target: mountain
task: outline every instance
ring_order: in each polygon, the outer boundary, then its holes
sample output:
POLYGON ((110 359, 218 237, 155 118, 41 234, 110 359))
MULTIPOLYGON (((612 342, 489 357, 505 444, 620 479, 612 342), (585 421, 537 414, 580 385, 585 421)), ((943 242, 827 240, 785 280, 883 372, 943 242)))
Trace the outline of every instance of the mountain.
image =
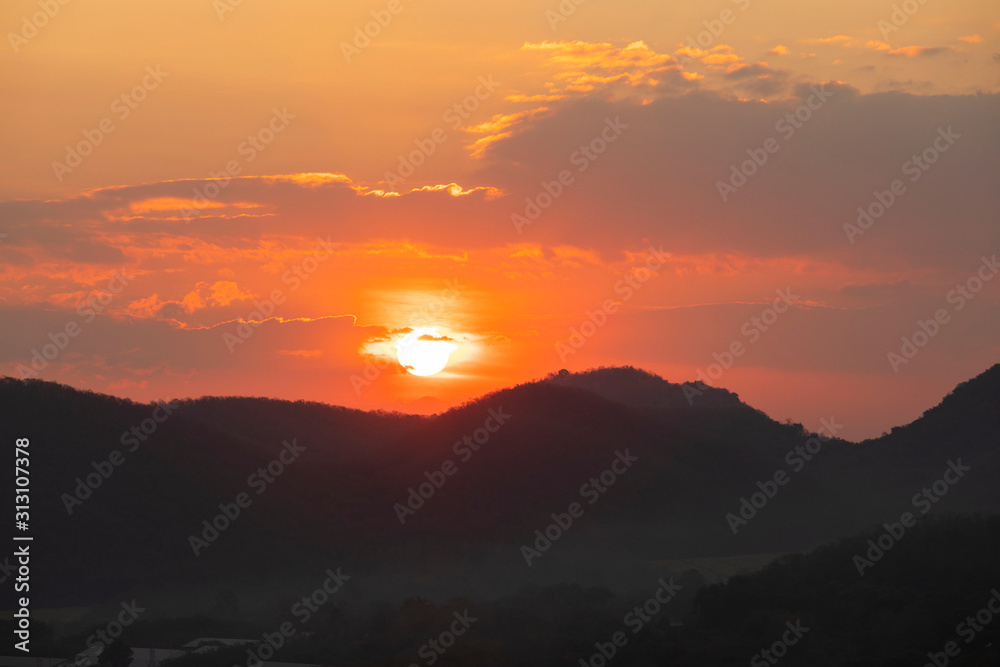
POLYGON ((402 402, 402 411, 407 413, 428 415, 440 413, 446 411, 448 407, 447 403, 433 396, 425 396, 418 399, 402 402))
POLYGON ((1000 364, 996 364, 980 375, 955 387, 938 405, 927 410, 921 417, 910 424, 894 428, 884 442, 893 443, 915 442, 923 440, 946 440, 958 438, 971 438, 977 441, 997 441, 1000 436, 1000 421, 995 419, 1000 393, 1000 364))
POLYGON ((691 620, 690 639, 700 636, 713 638, 697 650, 689 650, 697 641, 673 642, 688 649, 686 658, 672 664, 723 665, 740 664, 782 635, 788 621, 809 629, 800 645, 789 647, 787 664, 846 665, 1000 665, 1000 627, 995 622, 977 623, 976 618, 994 617, 986 605, 995 608, 1000 596, 997 585, 1000 574, 1000 516, 973 516, 933 517, 901 533, 883 554, 871 544, 884 537, 881 528, 839 540, 808 553, 784 556, 757 572, 735 576, 725 583, 701 589, 695 601, 697 613, 691 620), (869 553, 879 558, 859 576, 856 558, 866 558, 869 553), (953 643, 950 656, 943 652, 949 643, 953 643))
POLYGON ((997 402, 1000 365, 963 384, 915 423, 859 445, 834 438, 822 443, 799 425, 777 423, 726 390, 672 383, 634 368, 599 369, 577 374, 564 373, 499 391, 434 416, 360 411, 314 403, 213 397, 178 402, 169 411, 42 381, 0 380, 0 430, 31 441, 32 532, 39 550, 32 568, 46 584, 36 604, 51 607, 109 602, 139 591, 166 604, 184 605, 206 585, 254 591, 279 581, 309 581, 312 574, 340 564, 366 582, 358 594, 373 600, 394 596, 491 595, 525 583, 548 584, 565 581, 630 590, 669 571, 668 561, 801 551, 914 511, 912 497, 939 479, 955 460, 972 468, 934 504, 931 511, 1000 511, 997 402), (554 543, 528 565, 523 550, 576 501, 583 511, 554 543), (191 541, 243 492, 251 503, 201 548, 191 541), (422 486, 427 498, 410 497, 422 486))
MULTIPOLYGON (((613 656, 614 663, 628 666, 667 665, 710 667, 775 664, 820 666, 943 665, 996 665, 1000 659, 1000 627, 990 609, 1000 597, 996 583, 1000 575, 1000 516, 937 516, 897 534, 898 538, 859 577, 857 560, 870 554, 883 529, 867 531, 822 546, 809 553, 782 556, 755 572, 736 574, 723 583, 708 585, 693 568, 664 581, 662 577, 634 594, 617 595, 605 588, 562 583, 550 586, 524 586, 491 599, 454 598, 437 602, 417 597, 364 609, 338 601, 318 610, 272 657, 276 663, 409 666, 423 645, 458 618, 474 619, 472 631, 453 643, 443 664, 538 666, 588 664, 599 653, 613 656), (669 590, 669 599, 661 605, 654 596, 669 590)), ((150 617, 151 608, 124 632, 130 646, 209 646, 161 664, 182 667, 254 664, 247 655, 259 655, 282 622, 288 622, 288 605, 276 605, 269 615, 241 614, 239 597, 227 590, 217 597, 216 617, 196 616, 191 608, 180 618, 150 617), (222 639, 190 639, 194 637, 266 638, 258 644, 222 639)), ((107 612, 101 609, 76 630, 55 634, 51 625, 35 620, 33 647, 42 655, 73 656, 103 625, 107 612)), ((11 633, 15 622, 0 619, 0 631, 11 633)))
POLYGON ((714 388, 698 383, 673 384, 654 374, 632 367, 617 367, 594 369, 578 373, 572 373, 562 370, 547 377, 545 381, 555 385, 585 389, 610 400, 639 410, 654 411, 716 408, 749 409, 735 394, 724 389, 714 388))

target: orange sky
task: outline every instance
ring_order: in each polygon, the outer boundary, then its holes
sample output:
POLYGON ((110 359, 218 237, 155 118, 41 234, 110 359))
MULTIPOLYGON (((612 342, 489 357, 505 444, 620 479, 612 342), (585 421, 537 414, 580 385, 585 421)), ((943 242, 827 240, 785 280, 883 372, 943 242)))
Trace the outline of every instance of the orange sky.
POLYGON ((309 399, 368 408, 432 409, 558 370, 632 363, 677 382, 706 377, 777 419, 793 418, 814 429, 822 417, 837 416, 849 438, 868 437, 917 417, 955 385, 998 361, 1000 287, 989 260, 998 252, 1000 16, 986 0, 899 5, 857 0, 810 3, 750 0, 606 3, 301 0, 55 3, 11 1, 0 10, 8 44, 0 56, 5 95, 0 133, 0 371, 146 400, 208 394, 245 394, 309 399), (417 325, 433 328, 456 347, 446 370, 429 378, 410 375, 391 357, 394 343, 417 325), (943 310, 942 321, 907 363, 892 362, 895 353, 943 310))

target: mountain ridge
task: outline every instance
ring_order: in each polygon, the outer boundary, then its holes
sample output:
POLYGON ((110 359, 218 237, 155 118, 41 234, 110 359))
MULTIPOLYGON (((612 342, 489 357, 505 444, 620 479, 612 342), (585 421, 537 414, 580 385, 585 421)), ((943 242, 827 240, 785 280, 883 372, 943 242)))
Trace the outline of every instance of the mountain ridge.
MULTIPOLYGON (((363 409, 319 401, 282 399, 260 396, 211 395, 169 400, 188 407, 236 400, 274 405, 295 405, 330 411, 330 415, 375 415, 389 419, 422 418, 433 419, 460 411, 489 400, 499 399, 523 388, 543 385, 584 390, 610 401, 637 410, 697 410, 727 408, 765 416, 774 423, 779 423, 762 411, 742 401, 739 395, 726 389, 692 382, 673 383, 652 372, 628 365, 624 366, 598 367, 577 372, 559 371, 538 379, 491 391, 432 414, 420 412, 412 413, 394 409, 363 409)), ((967 414, 974 414, 968 404, 975 403, 977 417, 992 408, 991 397, 1000 394, 1000 362, 979 374, 958 384, 935 405, 929 407, 916 419, 909 423, 893 427, 889 434, 906 430, 922 423, 942 421, 949 412, 961 410, 967 414), (965 401, 966 405, 959 409, 959 401, 965 401)), ((157 402, 144 402, 39 379, 21 379, 3 375, 0 379, 0 391, 8 391, 21 386, 29 395, 36 388, 47 387, 57 395, 86 397, 126 409, 145 407, 152 409, 157 402)), ((857 441, 863 443, 879 440, 881 436, 857 441)))
POLYGON ((796 552, 898 517, 912 495, 938 478, 949 460, 961 459, 974 470, 940 504, 947 511, 1000 511, 1000 499, 992 481, 1000 473, 999 420, 988 403, 999 390, 997 366, 960 386, 912 427, 861 444, 830 438, 801 465, 794 453, 816 438, 799 424, 778 423, 724 390, 706 389, 707 403, 691 410, 680 386, 636 368, 598 369, 572 377, 563 374, 493 392, 434 416, 360 410, 317 403, 234 397, 182 399, 133 452, 124 448, 123 436, 150 419, 155 406, 35 380, 0 379, 0 430, 32 440, 32 512, 42 542, 90 545, 70 560, 42 552, 36 566, 67 601, 82 602, 156 584, 270 578, 335 559, 372 578, 415 577, 429 587, 446 586, 457 573, 492 567, 495 578, 464 575, 469 581, 497 580, 497 586, 570 580, 588 584, 598 555, 620 565, 620 585, 656 572, 649 563, 676 558, 796 552), (580 490, 625 452, 637 460, 596 502, 555 550, 527 569, 517 550, 582 495, 580 490), (189 538, 240 492, 248 492, 248 477, 278 457, 286 441, 303 448, 301 460, 290 464, 214 543, 194 557, 189 538), (781 471, 788 479, 737 533, 728 518, 781 471), (111 471, 92 489, 80 488, 100 467, 111 471), (433 479, 440 482, 421 503, 411 497, 433 479), (486 436, 487 419, 510 415, 486 436), (487 438, 473 451, 466 442, 478 432, 487 438), (397 506, 419 504, 403 522, 397 506), (125 458, 119 466, 106 463, 114 450, 125 458), (122 552, 131 558, 110 568, 122 552), (956 430, 955 419, 972 419, 956 430))

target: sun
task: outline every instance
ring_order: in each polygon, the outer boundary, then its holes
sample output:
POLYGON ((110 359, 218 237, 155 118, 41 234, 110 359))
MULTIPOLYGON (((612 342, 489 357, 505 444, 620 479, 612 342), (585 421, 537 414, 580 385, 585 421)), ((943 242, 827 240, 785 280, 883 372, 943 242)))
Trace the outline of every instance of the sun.
POLYGON ((396 343, 398 362, 411 374, 419 376, 430 376, 438 373, 444 369, 448 362, 451 353, 458 348, 447 338, 440 336, 436 328, 416 328, 396 343))

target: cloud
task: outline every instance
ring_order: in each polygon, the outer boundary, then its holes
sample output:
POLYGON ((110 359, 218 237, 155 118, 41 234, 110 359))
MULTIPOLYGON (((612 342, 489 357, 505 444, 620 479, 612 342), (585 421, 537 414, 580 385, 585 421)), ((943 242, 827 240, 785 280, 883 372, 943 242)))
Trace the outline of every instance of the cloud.
POLYGON ((791 75, 790 71, 773 69, 764 63, 734 65, 728 69, 725 74, 726 78, 740 83, 740 89, 754 94, 761 97, 772 97, 787 90, 791 75))
MULTIPOLYGON (((670 54, 657 53, 640 40, 621 47, 608 43, 572 41, 558 42, 526 43, 522 48, 523 53, 540 56, 543 65, 551 74, 552 80, 546 82, 543 95, 550 99, 595 95, 620 97, 647 95, 658 89, 689 89, 690 81, 683 76, 681 64, 670 54)), ((526 100, 539 95, 524 95, 526 100)))
MULTIPOLYGON (((721 202, 715 184, 768 137, 780 138, 775 125, 809 99, 809 85, 793 84, 782 72, 760 63, 740 65, 721 74, 735 85, 767 83, 785 97, 746 103, 722 93, 702 91, 660 97, 645 106, 632 101, 583 99, 561 104, 545 113, 519 117, 519 131, 495 140, 474 179, 485 186, 441 185, 389 197, 379 196, 341 176, 237 177, 214 201, 221 205, 188 222, 173 215, 173 208, 209 181, 186 180, 101 189, 58 200, 0 203, 0 215, 14 222, 2 250, 44 254, 47 247, 117 243, 112 259, 144 271, 199 272, 197 284, 165 276, 162 281, 177 283, 172 294, 156 289, 130 299, 137 309, 158 309, 171 302, 182 310, 231 307, 252 294, 267 294, 267 286, 246 285, 208 273, 243 266, 265 267, 276 281, 322 237, 347 246, 382 238, 393 243, 408 238, 419 248, 490 248, 523 241, 513 228, 510 215, 523 210, 525 198, 535 197, 542 183, 569 168, 576 182, 530 227, 530 239, 550 246, 569 245, 611 254, 635 246, 635 240, 669 234, 682 252, 735 251, 750 253, 831 252, 857 262, 863 257, 899 257, 908 262, 946 262, 947 256, 973 251, 995 236, 990 220, 998 199, 986 176, 996 172, 997 141, 989 123, 999 109, 997 95, 926 97, 896 93, 862 95, 843 84, 825 84, 835 95, 755 174, 730 202, 721 202), (935 139, 937 127, 949 125, 970 141, 963 140, 921 179, 857 248, 844 243, 843 227, 873 195, 902 174, 902 165, 935 139), (582 173, 569 158, 617 116, 629 129, 582 173), (266 217, 247 219, 215 214, 239 205, 269 212, 266 217), (133 211, 128 221, 113 216, 119 210, 133 211)), ((18 279, 63 286, 66 293, 96 285, 112 268, 88 267, 90 257, 52 259, 32 265, 6 265, 0 293, 12 299, 18 279)), ((502 118, 481 129, 491 131, 512 127, 502 118)))
MULTIPOLYGON (((886 55, 910 58, 931 57, 960 50, 953 46, 918 46, 912 45, 894 46, 887 42, 879 40, 866 40, 856 39, 846 35, 837 35, 832 37, 800 40, 801 43, 825 46, 836 46, 854 51, 873 51, 880 52, 886 55)), ((975 43, 976 34, 965 38, 958 38, 961 42, 975 43)), ((839 59, 832 64, 841 64, 839 59)), ((817 55, 812 53, 808 57, 814 57, 817 55)))
POLYGON ((420 336, 416 339, 421 341, 438 342, 453 342, 456 340, 451 337, 442 335, 440 336, 436 336, 429 334, 424 334, 420 336))
POLYGON ((639 85, 655 75, 677 68, 671 55, 656 53, 640 40, 618 48, 610 43, 572 42, 526 43, 522 49, 543 53, 547 63, 565 71, 559 75, 570 87, 586 84, 593 73, 600 72, 606 75, 603 80, 624 80, 633 85, 639 85))
POLYGON ((467 128, 466 131, 473 134, 484 134, 469 147, 470 154, 475 158, 482 158, 488 151, 490 146, 511 136, 525 127, 527 123, 537 118, 543 117, 551 112, 551 108, 543 106, 537 108, 510 114, 495 115, 489 120, 467 128))
POLYGON ((241 291, 236 282, 230 281, 219 281, 208 287, 210 294, 208 298, 209 302, 223 306, 227 306, 235 301, 253 298, 255 294, 241 291))
MULTIPOLYGON (((346 379, 365 363, 359 352, 367 343, 386 343, 438 298, 447 278, 475 285, 440 309, 444 335, 465 346, 467 335, 490 354, 468 359, 454 376, 496 379, 503 368, 534 369, 553 363, 552 346, 585 313, 614 295, 613 288, 651 245, 673 254, 617 319, 622 328, 607 327, 580 358, 598 361, 635 355, 656 364, 696 364, 710 342, 737 325, 776 287, 802 286, 803 312, 788 334, 796 345, 783 351, 784 333, 755 353, 761 366, 830 370, 836 362, 855 370, 884 363, 877 345, 852 361, 866 335, 896 336, 896 329, 928 314, 947 288, 1000 243, 995 215, 1000 199, 992 181, 1000 166, 995 120, 1000 114, 1000 95, 921 96, 898 92, 866 94, 839 82, 807 83, 761 63, 739 62, 709 71, 726 89, 653 92, 648 98, 583 95, 547 104, 548 111, 488 130, 515 131, 494 141, 466 182, 437 184, 391 197, 339 175, 303 174, 235 178, 189 221, 178 212, 212 181, 192 179, 98 189, 59 199, 0 203, 0 217, 10 223, 1 250, 27 254, 34 261, 0 268, 0 305, 5 317, 25 323, 0 334, 5 369, 11 373, 73 315, 79 301, 102 291, 115 269, 136 277, 51 368, 50 378, 92 388, 132 387, 143 396, 164 391, 255 393, 342 401, 356 397, 346 379), (843 230, 898 178, 907 189, 853 246, 843 230), (727 202, 721 200, 717 185, 773 137, 779 146, 727 202), (902 169, 950 126, 961 138, 915 181, 902 169), (120 265, 53 256, 46 249, 75 243, 114 246, 120 265), (524 211, 564 170, 573 177, 520 235, 510 217, 524 211), (581 170, 571 157, 600 136, 610 119, 623 125, 622 134, 581 170), (779 82, 768 99, 743 100, 740 86, 779 82), (222 337, 243 323, 254 331, 231 355, 222 337), (808 106, 819 87, 833 95, 817 109, 808 106), (844 356, 822 359, 823 345, 838 345, 844 356), (263 323, 255 327, 255 310, 267 313, 263 323), (667 342, 648 332, 669 331, 667 342)), ((943 344, 933 364, 966 353, 943 344)), ((985 333, 967 354, 981 354, 985 333)))
POLYGON ((849 45, 853 40, 853 38, 849 36, 841 34, 825 38, 814 38, 799 40, 803 43, 810 44, 830 44, 849 45))
POLYGON ((234 281, 219 281, 211 285, 200 281, 193 290, 177 300, 163 300, 155 293, 147 297, 131 301, 124 309, 126 313, 134 317, 147 318, 162 318, 175 320, 186 314, 191 314, 199 310, 215 307, 226 307, 237 301, 243 301, 254 297, 254 293, 242 291, 234 281))
POLYGON ((903 56, 908 58, 925 57, 930 57, 957 50, 951 46, 932 47, 926 46, 907 46, 889 50, 887 53, 892 56, 903 56))
POLYGON ((1000 202, 986 175, 997 171, 999 147, 989 119, 1000 114, 997 95, 926 97, 896 93, 862 95, 848 85, 826 84, 835 95, 786 141, 775 126, 810 97, 809 86, 799 86, 788 98, 765 103, 741 101, 706 92, 661 98, 644 107, 623 102, 576 104, 534 124, 524 133, 497 144, 492 155, 496 163, 481 172, 488 180, 501 182, 517 203, 510 207, 516 212, 543 182, 569 166, 568 157, 599 130, 603 118, 620 116, 629 126, 628 132, 583 174, 574 174, 578 182, 530 227, 530 238, 550 242, 558 238, 573 238, 578 246, 607 247, 616 238, 671 238, 681 252, 736 251, 765 255, 792 252, 832 254, 852 263, 887 261, 946 263, 1000 243, 992 217, 1000 202), (894 179, 904 180, 909 190, 863 242, 852 247, 843 236, 843 225, 857 219, 857 207, 869 204, 876 189, 884 190, 894 179), (781 148, 731 200, 723 203, 715 186, 730 177, 732 166, 747 159, 747 150, 759 148, 767 137, 778 138, 781 148), (965 138, 916 183, 902 168, 936 139, 938 128, 951 125, 965 138))
POLYGON ((730 45, 718 45, 708 49, 701 49, 689 46, 683 46, 674 53, 681 58, 696 61, 711 67, 718 69, 723 69, 743 62, 743 58, 738 55, 730 45))

